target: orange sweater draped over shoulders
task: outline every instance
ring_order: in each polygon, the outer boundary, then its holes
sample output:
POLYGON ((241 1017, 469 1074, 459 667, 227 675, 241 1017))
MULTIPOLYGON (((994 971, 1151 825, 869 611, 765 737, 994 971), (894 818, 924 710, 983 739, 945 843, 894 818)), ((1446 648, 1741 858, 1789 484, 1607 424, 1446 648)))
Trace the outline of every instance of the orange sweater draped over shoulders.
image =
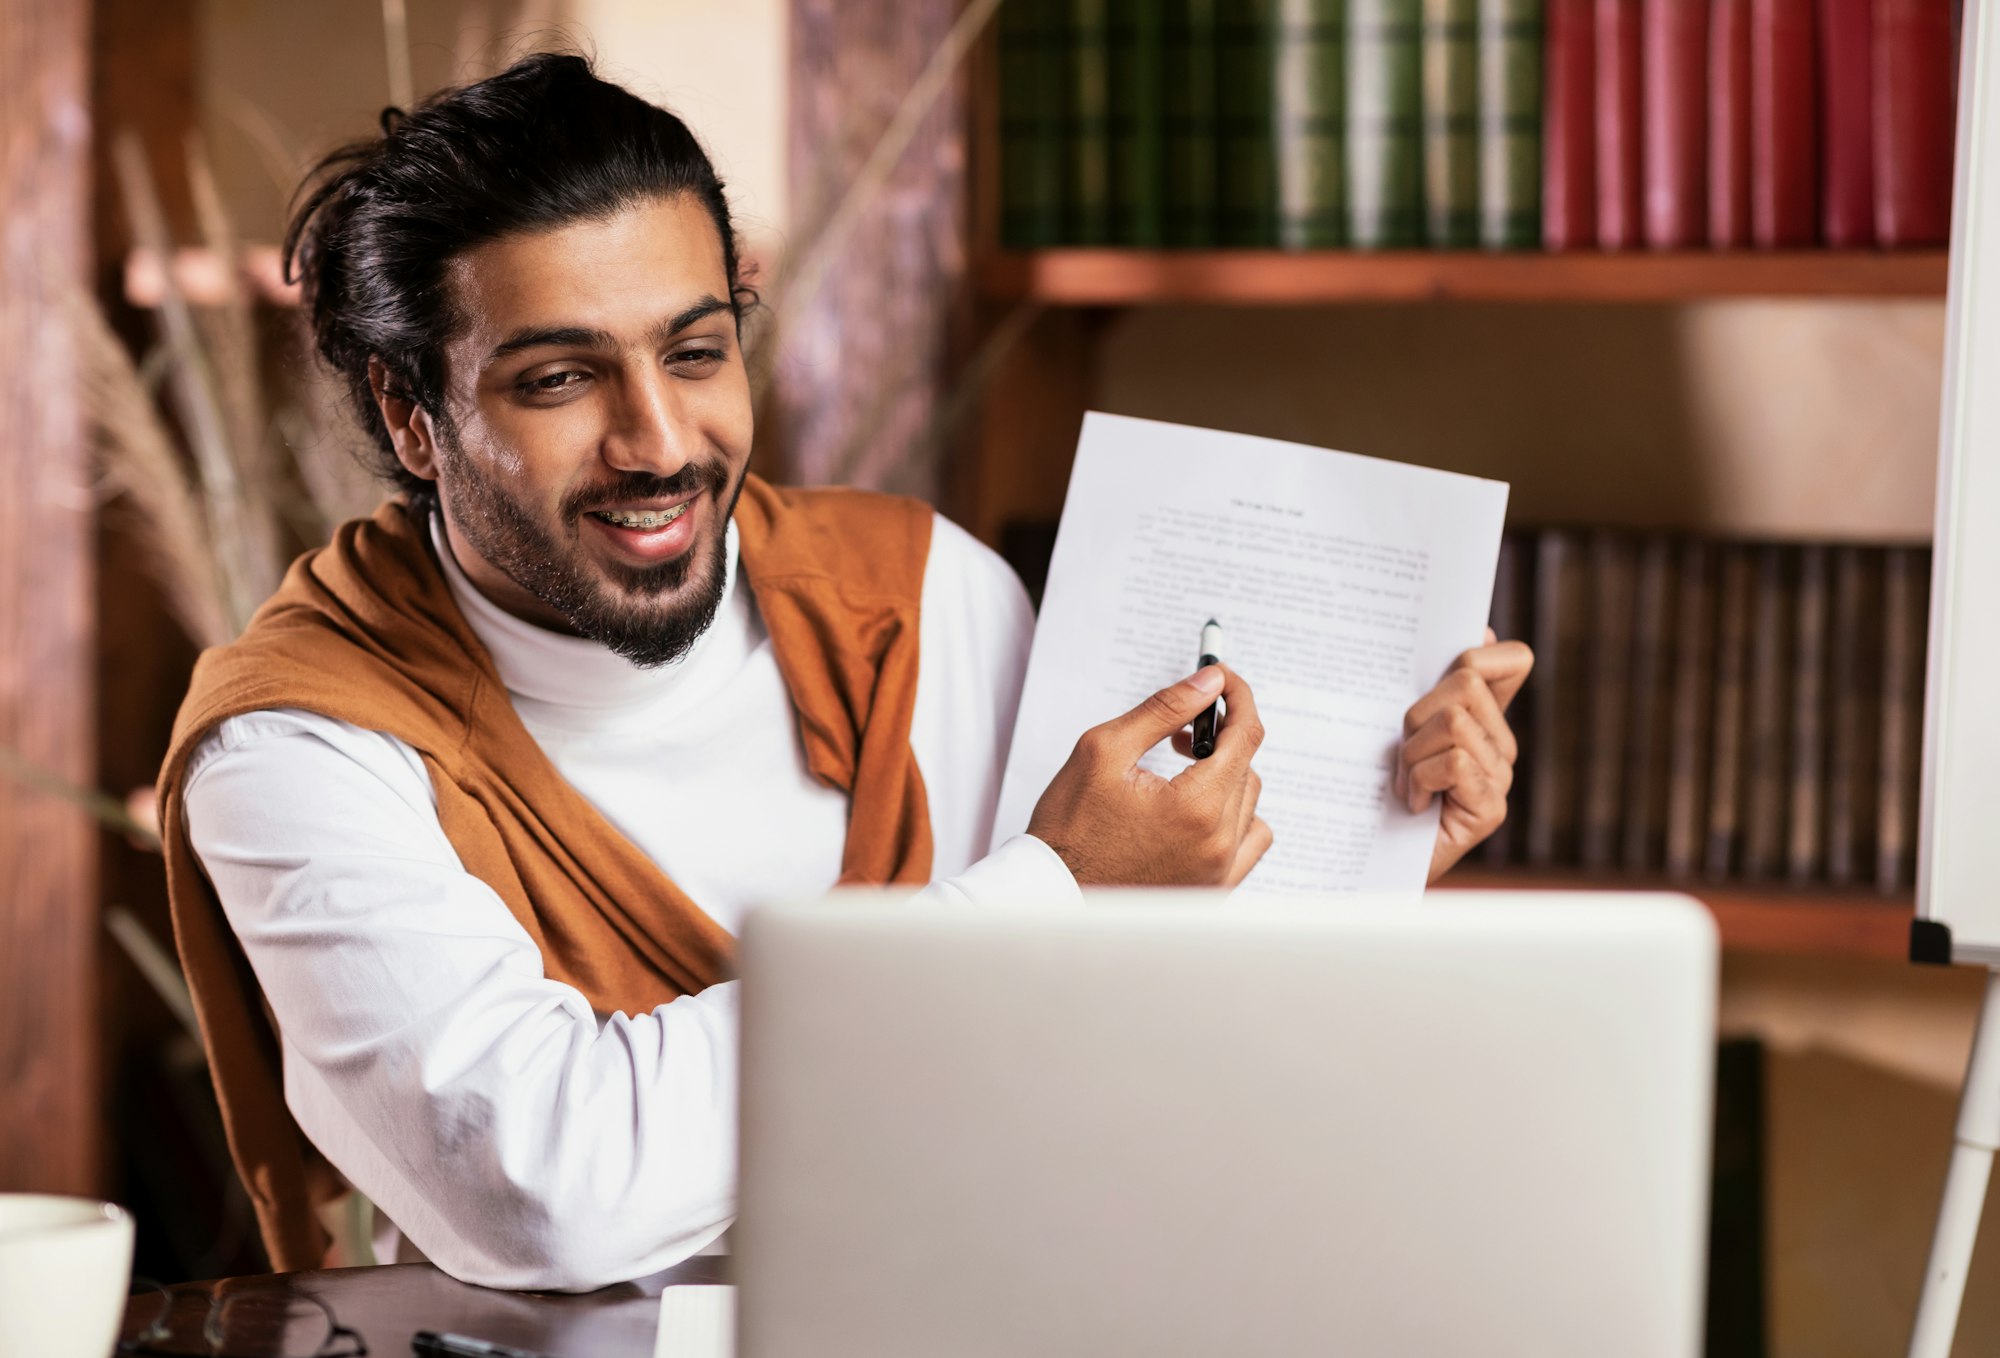
MULTIPOLYGON (((233 1158, 254 1203, 274 1268, 287 1271, 320 1265, 328 1240, 313 1208, 338 1190, 338 1180, 299 1130, 284 1102, 279 1048, 269 1010, 189 842, 182 795, 189 760, 204 738, 231 717, 293 707, 394 736, 418 752, 432 780, 440 823, 466 870, 489 885, 540 948, 547 976, 577 987, 598 1012, 642 1013, 729 976, 733 939, 563 779, 519 719, 489 657, 456 606, 423 523, 396 502, 342 527, 329 545, 300 558, 237 641, 199 658, 158 784, 174 932, 201 1026, 233 1158)), ((850 796, 841 883, 921 885, 930 879, 932 848, 925 789, 909 740, 918 677, 919 611, 933 512, 919 502, 847 490, 781 490, 750 476, 735 510, 741 568, 771 638, 812 776, 850 796)))

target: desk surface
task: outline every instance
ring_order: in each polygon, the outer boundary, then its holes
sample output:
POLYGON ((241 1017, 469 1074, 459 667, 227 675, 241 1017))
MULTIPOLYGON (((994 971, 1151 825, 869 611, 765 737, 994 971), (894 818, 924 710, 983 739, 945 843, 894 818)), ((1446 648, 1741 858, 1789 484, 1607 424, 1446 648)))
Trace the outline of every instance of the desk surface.
MULTIPOLYGON (((410 1353, 410 1339, 417 1330, 456 1332, 559 1358, 650 1358, 654 1350, 660 1294, 668 1285, 729 1282, 727 1256, 702 1256, 658 1275, 585 1294, 523 1293, 488 1290, 455 1281, 429 1264, 409 1264, 251 1276, 172 1286, 171 1337, 158 1342, 159 1349, 197 1355, 211 1352, 202 1337, 204 1324, 215 1314, 227 1339, 222 1352, 309 1354, 325 1333, 325 1318, 307 1297, 329 1306, 339 1323, 360 1332, 373 1358, 399 1358, 410 1353)), ((131 1338, 153 1321, 162 1307, 158 1293, 141 1293, 128 1303, 123 1334, 131 1338)))

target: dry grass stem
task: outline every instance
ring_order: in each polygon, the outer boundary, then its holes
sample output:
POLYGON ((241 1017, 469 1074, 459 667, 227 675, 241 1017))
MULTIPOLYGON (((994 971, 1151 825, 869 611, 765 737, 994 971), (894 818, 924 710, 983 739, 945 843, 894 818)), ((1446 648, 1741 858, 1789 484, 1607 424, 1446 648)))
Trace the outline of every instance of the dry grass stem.
MULTIPOLYGON (((273 464, 269 424, 264 405, 259 341, 251 296, 238 268, 225 269, 226 288, 221 304, 196 310, 196 323, 206 343, 216 395, 227 432, 227 449, 241 477, 245 498, 252 503, 266 502, 283 493, 282 478, 273 464)), ((217 258, 234 263, 240 256, 240 244, 230 222, 200 137, 190 134, 185 148, 188 179, 204 246, 217 258)))
POLYGON ((157 827, 150 827, 135 819, 118 800, 94 788, 75 783, 28 760, 6 745, 0 743, 0 771, 30 788, 68 801, 91 815, 104 824, 150 846, 157 846, 159 841, 157 827))
POLYGON ((382 0, 382 10, 389 99, 392 105, 407 112, 415 101, 408 27, 406 0, 382 0))
MULTIPOLYGON (((285 127, 265 109, 237 93, 224 89, 212 94, 218 111, 250 141, 262 166, 282 195, 289 195, 295 189, 307 163, 295 139, 285 127)), ((253 230, 253 237, 261 233, 253 230)))
MULTIPOLYGON (((218 381, 191 308, 167 270, 159 312, 172 358, 168 377, 197 470, 209 528, 226 581, 232 627, 238 631, 279 580, 279 559, 270 515, 260 515, 248 499, 218 381)), ((138 243, 163 259, 171 257, 172 242, 142 149, 130 131, 120 133, 114 141, 114 157, 127 213, 138 243)))
POLYGON ((132 527, 175 618, 191 639, 203 647, 224 644, 236 634, 230 618, 229 596, 196 493, 189 482, 182 457, 158 409, 152 388, 92 300, 78 291, 70 308, 72 327, 83 361, 82 399, 92 428, 103 492, 128 506, 132 527))
POLYGON ((299 356, 293 400, 279 410, 278 424, 310 503, 310 529, 301 524, 300 536, 309 541, 324 541, 341 522, 370 514, 383 498, 383 486, 367 468, 372 450, 347 405, 337 380, 315 364, 302 325, 296 343, 299 356))

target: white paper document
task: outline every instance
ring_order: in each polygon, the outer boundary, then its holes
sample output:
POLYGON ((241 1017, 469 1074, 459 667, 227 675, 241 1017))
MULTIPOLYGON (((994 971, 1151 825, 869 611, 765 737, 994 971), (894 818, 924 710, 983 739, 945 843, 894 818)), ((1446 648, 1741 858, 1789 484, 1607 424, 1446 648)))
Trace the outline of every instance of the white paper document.
MULTIPOLYGON (((1250 683, 1268 735, 1254 763, 1264 783, 1259 809, 1274 831, 1274 845, 1243 887, 1258 893, 1365 891, 1415 896, 1424 888, 1438 825, 1438 805, 1412 816, 1391 793, 1390 778, 1406 710, 1444 675, 1455 656, 1483 641, 1508 493, 1504 483, 1256 437, 1094 413, 1086 416, 1050 569, 1000 801, 994 842, 1025 830, 1036 803, 1082 733, 1195 670, 1201 627, 1212 616, 1223 625, 1228 664, 1250 683)), ((1168 777, 1188 764, 1163 742, 1143 762, 1168 777)))

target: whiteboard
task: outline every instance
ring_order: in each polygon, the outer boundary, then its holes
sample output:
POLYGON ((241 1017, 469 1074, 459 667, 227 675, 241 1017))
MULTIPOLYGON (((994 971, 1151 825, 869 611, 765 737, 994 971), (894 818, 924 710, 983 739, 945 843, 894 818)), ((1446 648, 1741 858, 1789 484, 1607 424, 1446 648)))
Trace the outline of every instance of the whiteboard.
POLYGON ((2000 23, 1988 22, 1987 6, 1971 2, 1964 10, 1931 606, 1917 892, 1917 921, 1911 937, 1914 958, 2000 965, 2000 105, 2000 23))

